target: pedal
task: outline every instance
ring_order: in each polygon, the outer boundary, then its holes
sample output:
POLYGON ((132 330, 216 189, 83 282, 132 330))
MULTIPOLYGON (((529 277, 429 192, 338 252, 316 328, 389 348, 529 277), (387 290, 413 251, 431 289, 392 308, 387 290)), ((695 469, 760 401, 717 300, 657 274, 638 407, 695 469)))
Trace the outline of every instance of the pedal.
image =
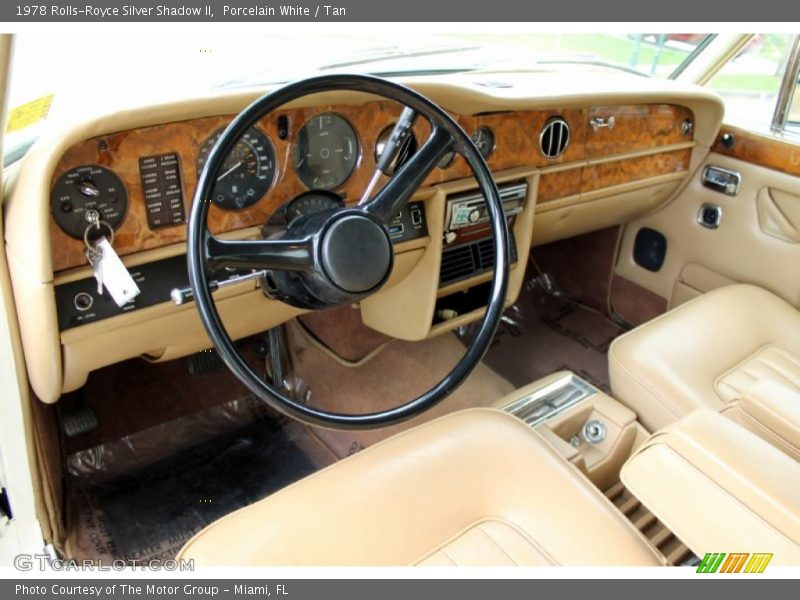
POLYGON ((189 372, 192 376, 207 374, 217 372, 222 370, 226 367, 215 349, 211 348, 199 352, 187 357, 187 364, 189 372))
POLYGON ((547 273, 542 273, 542 274, 529 280, 525 286, 530 290, 537 290, 542 292, 545 296, 549 296, 557 298, 564 298, 567 296, 564 292, 558 285, 554 277, 547 273))
POLYGON ((98 427, 98 420, 94 412, 90 407, 83 405, 62 416, 62 425, 64 432, 67 437, 73 437, 90 432, 98 427))

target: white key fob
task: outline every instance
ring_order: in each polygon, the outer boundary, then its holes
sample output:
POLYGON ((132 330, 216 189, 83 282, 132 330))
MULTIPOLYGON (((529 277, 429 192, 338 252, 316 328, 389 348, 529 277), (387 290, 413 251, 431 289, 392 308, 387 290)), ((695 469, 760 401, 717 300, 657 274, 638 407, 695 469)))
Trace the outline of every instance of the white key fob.
POLYGON ((97 282, 97 294, 102 296, 104 287, 103 288, 102 273, 100 267, 101 252, 94 248, 87 248, 86 252, 86 256, 92 268, 94 276, 97 282))
POLYGON ((140 292, 136 283, 106 238, 102 236, 96 243, 95 247, 101 253, 98 266, 100 275, 99 280, 120 308, 135 298, 140 292))

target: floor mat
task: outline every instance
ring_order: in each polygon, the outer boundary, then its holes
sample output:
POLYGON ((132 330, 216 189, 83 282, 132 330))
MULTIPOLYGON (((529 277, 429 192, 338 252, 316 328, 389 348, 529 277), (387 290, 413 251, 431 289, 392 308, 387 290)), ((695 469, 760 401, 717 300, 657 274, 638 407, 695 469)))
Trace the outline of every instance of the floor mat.
MULTIPOLYGON (((225 367, 216 372, 190 375, 186 358, 160 363, 153 363, 137 358, 94 371, 90 374, 82 395, 86 404, 93 410, 99 421, 99 426, 91 431, 65 440, 68 454, 105 443, 211 407, 250 396, 250 392, 225 367)), ((256 337, 238 343, 253 367, 258 368, 258 363, 252 352, 256 337)), ((59 401, 67 412, 73 402, 77 400, 78 394, 70 394, 59 401)))
POLYGON ((314 471, 316 467, 298 448, 280 425, 259 421, 245 427, 232 434, 193 447, 137 473, 108 482, 76 489, 77 517, 82 522, 84 535, 76 544, 90 545, 82 554, 100 558, 105 557, 143 562, 155 559, 171 558, 192 535, 217 518, 256 501, 314 471))
MULTIPOLYGON (((295 373, 309 392, 308 402, 317 408, 349 413, 367 413, 389 408, 409 401, 432 387, 447 374, 464 354, 464 345, 451 333, 419 342, 392 341, 370 360, 359 366, 347 366, 319 348, 295 322, 287 326, 295 373)), ((344 457, 401 431, 453 411, 480 406, 489 406, 515 388, 511 384, 481 363, 466 382, 451 395, 429 411, 405 423, 381 429, 365 431, 334 431, 310 427, 311 432, 326 444, 337 456, 344 457)))
MULTIPOLYGON (((609 284, 615 261, 619 227, 615 226, 535 247, 530 254, 538 269, 554 278, 560 288, 572 298, 604 314, 608 312, 609 284)), ((535 270, 528 275, 537 275, 539 271, 535 270)))
POLYGON ((607 358, 608 349, 614 338, 623 333, 622 329, 604 316, 558 298, 538 294, 529 287, 521 295, 517 303, 505 313, 510 318, 502 323, 492 345, 484 359, 486 364, 516 387, 520 387, 559 370, 570 370, 602 390, 610 392, 607 358))

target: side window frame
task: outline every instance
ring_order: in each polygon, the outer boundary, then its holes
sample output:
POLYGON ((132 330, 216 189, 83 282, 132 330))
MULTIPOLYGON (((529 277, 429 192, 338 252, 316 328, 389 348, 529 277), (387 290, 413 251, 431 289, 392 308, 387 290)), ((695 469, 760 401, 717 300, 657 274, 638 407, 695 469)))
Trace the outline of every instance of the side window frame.
POLYGON ((790 137, 794 140, 800 138, 800 121, 789 121, 791 109, 800 86, 800 39, 800 34, 796 34, 793 39, 786 66, 783 79, 780 87, 771 125, 771 132, 776 135, 790 137))

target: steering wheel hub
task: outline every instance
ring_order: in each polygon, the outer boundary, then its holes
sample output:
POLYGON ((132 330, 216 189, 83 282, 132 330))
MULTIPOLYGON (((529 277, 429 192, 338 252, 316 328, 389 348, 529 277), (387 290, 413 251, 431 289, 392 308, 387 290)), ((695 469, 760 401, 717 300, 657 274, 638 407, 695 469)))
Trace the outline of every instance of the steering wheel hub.
POLYGON ((381 286, 389 276, 393 263, 393 251, 391 241, 385 228, 374 219, 359 211, 348 211, 335 214, 324 231, 320 246, 320 260, 325 273, 332 283, 346 292, 354 294, 363 294, 374 290, 381 286))

